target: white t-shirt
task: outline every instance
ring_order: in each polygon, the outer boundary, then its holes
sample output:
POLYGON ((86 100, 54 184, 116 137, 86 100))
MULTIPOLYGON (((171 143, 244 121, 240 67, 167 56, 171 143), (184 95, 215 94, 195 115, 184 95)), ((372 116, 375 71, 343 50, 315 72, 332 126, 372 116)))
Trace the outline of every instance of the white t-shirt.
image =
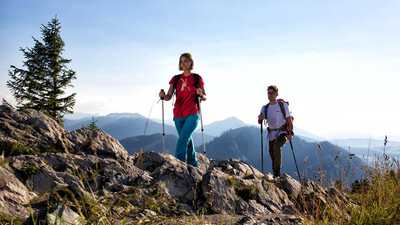
MULTIPOLYGON (((292 116, 290 110, 289 112, 288 104, 284 102, 284 108, 286 116, 287 117, 285 118, 281 111, 281 109, 279 104, 278 102, 275 104, 269 104, 268 109, 267 115, 264 115, 264 113, 266 105, 263 106, 260 113, 266 118, 268 125, 269 128, 276 129, 281 127, 286 123, 286 119, 287 118, 291 116, 292 116)), ((285 133, 287 133, 285 131, 275 130, 277 131, 272 131, 268 133, 269 142, 277 138, 280 134, 285 133)))

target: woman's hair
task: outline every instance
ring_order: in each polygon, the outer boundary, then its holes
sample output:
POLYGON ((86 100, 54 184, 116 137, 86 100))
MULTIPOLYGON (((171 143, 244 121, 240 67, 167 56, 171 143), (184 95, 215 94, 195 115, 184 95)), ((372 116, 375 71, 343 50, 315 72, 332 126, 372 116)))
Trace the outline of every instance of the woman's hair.
POLYGON ((190 53, 185 53, 181 54, 181 55, 179 59, 179 70, 182 70, 181 64, 182 58, 186 58, 190 60, 191 62, 190 70, 191 69, 192 71, 193 67, 193 63, 194 65, 192 57, 190 53))
POLYGON ((267 90, 272 90, 277 93, 278 93, 278 89, 276 85, 272 85, 268 86, 267 90))

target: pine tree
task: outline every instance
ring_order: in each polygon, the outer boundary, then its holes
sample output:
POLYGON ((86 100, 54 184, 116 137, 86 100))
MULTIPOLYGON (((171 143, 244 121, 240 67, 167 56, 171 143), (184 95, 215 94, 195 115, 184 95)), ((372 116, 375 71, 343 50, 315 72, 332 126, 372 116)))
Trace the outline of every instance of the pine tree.
POLYGON ((38 110, 43 110, 44 106, 43 102, 43 98, 41 94, 43 90, 42 82, 44 78, 45 74, 45 49, 43 44, 39 40, 34 39, 35 44, 33 48, 21 48, 20 50, 23 54, 26 60, 23 62, 25 69, 21 69, 11 65, 11 70, 9 70, 9 75, 11 79, 7 81, 7 85, 10 89, 17 101, 17 108, 19 109, 30 108, 38 110))
POLYGON ((48 74, 46 77, 44 84, 46 91, 44 96, 47 104, 45 107, 49 114, 49 115, 58 120, 61 121, 65 113, 73 113, 72 109, 75 104, 75 99, 76 93, 73 93, 65 97, 62 97, 65 93, 64 89, 69 86, 72 87, 71 81, 76 78, 75 71, 67 68, 67 64, 72 60, 61 57, 64 50, 64 43, 60 35, 61 25, 56 17, 46 26, 42 25, 42 36, 46 49, 48 74))
POLYGON ((67 67, 71 60, 62 57, 65 44, 60 35, 61 27, 59 20, 55 17, 46 25, 41 25, 42 41, 34 39, 35 43, 32 49, 27 48, 21 50, 24 54, 26 60, 23 65, 27 69, 22 69, 12 66, 9 72, 10 79, 7 83, 17 101, 19 109, 30 108, 41 110, 61 123, 63 122, 63 116, 67 113, 71 113, 75 104, 75 100, 76 92, 65 96, 65 88, 74 86, 71 83, 73 79, 76 79, 76 73, 67 67))
POLYGON ((92 130, 98 130, 99 128, 96 123, 97 123, 98 120, 95 120, 95 119, 93 116, 91 121, 87 126, 88 128, 92 130))

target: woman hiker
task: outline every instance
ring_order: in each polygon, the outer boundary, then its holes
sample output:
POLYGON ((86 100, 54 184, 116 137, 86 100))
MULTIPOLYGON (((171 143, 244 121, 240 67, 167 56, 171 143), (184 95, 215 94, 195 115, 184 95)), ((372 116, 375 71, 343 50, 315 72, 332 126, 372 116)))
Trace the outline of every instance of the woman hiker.
POLYGON ((192 138, 192 135, 198 124, 200 115, 199 114, 199 107, 200 101, 206 100, 206 97, 203 80, 200 75, 190 72, 193 68, 193 60, 190 53, 183 53, 179 59, 179 70, 184 72, 180 74, 173 76, 169 83, 169 88, 167 94, 162 89, 159 94, 159 97, 164 100, 169 101, 175 92, 176 98, 173 111, 174 122, 179 136, 176 147, 175 155, 178 159, 196 167, 199 166, 192 138))

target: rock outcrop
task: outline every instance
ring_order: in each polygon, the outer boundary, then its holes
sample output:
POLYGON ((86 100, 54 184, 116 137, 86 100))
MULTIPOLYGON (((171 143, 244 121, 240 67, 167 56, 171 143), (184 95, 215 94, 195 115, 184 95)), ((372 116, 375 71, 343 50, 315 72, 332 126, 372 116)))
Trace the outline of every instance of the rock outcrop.
POLYGON ((69 141, 73 142, 74 150, 77 152, 82 152, 95 155, 102 157, 106 157, 126 160, 128 157, 128 153, 121 144, 109 135, 104 132, 100 129, 96 129, 90 128, 84 127, 86 128, 81 128, 72 132, 68 134, 69 141))
POLYGON ((218 161, 209 160, 205 155, 199 154, 201 164, 199 168, 188 165, 169 154, 150 152, 139 152, 130 156, 119 142, 100 129, 86 127, 69 133, 55 121, 44 114, 33 110, 18 111, 8 105, 2 104, 0 108, 0 146, 5 157, 0 159, 0 223, 17 219, 21 221, 34 220, 42 224, 79 224, 92 223, 102 219, 106 225, 122 223, 133 224, 152 221, 156 224, 175 224, 183 219, 202 215, 206 218, 215 218, 230 217, 231 224, 299 224, 307 217, 319 216, 320 211, 327 208, 339 211, 340 207, 350 202, 346 195, 333 188, 326 189, 311 180, 302 184, 286 174, 279 180, 273 179, 271 174, 264 174, 245 162, 233 159, 218 161))
POLYGON ((21 153, 30 153, 34 151, 59 152, 73 152, 72 144, 67 137, 67 132, 53 119, 38 111, 32 110, 17 111, 8 104, 2 104, 0 107, 0 144, 4 150, 13 150, 14 154, 21 153))
POLYGON ((0 167, 0 216, 7 216, 10 218, 14 216, 18 219, 24 220, 29 216, 29 212, 27 206, 33 198, 37 196, 34 192, 30 191, 12 172, 3 167, 0 167))

